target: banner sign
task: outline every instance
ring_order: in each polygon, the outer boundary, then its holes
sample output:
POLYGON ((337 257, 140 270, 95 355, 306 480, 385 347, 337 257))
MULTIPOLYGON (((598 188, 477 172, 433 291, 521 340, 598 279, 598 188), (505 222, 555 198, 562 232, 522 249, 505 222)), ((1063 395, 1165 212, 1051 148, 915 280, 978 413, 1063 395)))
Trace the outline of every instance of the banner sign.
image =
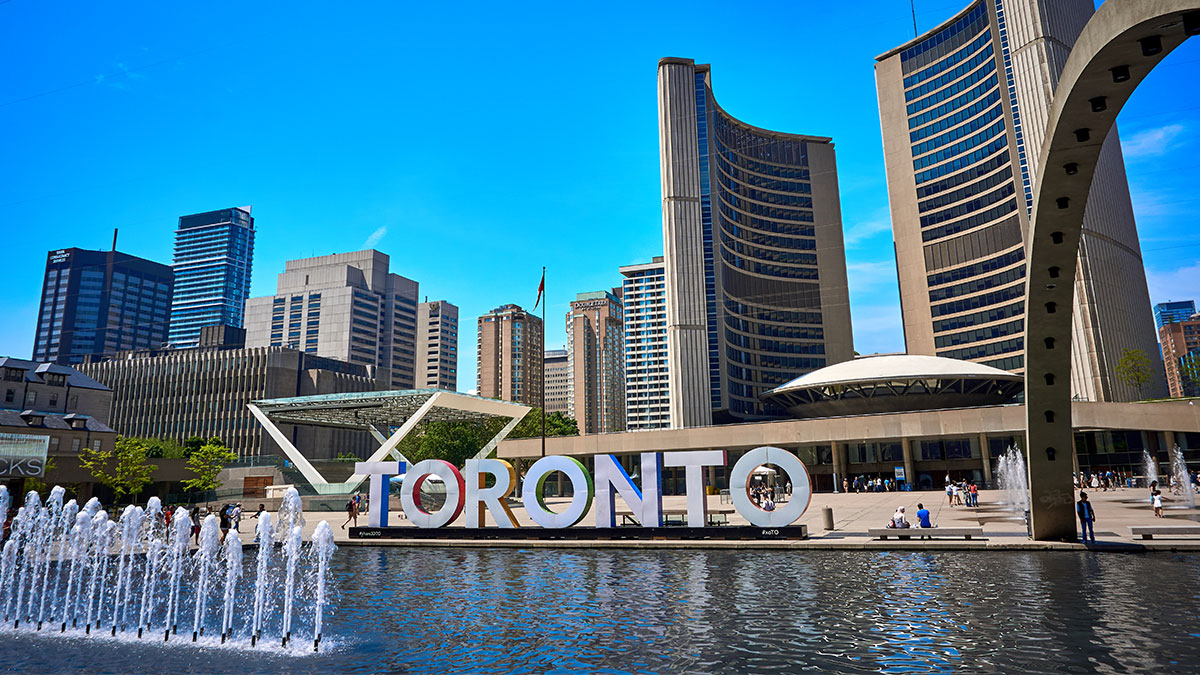
POLYGON ((0 477, 40 477, 44 473, 50 440, 50 436, 0 433, 0 477))
MULTIPOLYGON (((528 517, 542 528, 565 528, 578 524, 595 503, 596 528, 616 527, 618 496, 644 528, 663 526, 662 475, 663 467, 684 468, 688 527, 708 527, 708 518, 703 469, 713 466, 726 466, 726 456, 723 450, 706 450, 640 454, 641 486, 634 483, 616 456, 607 454, 594 456, 594 477, 580 461, 570 456, 546 456, 535 461, 525 475, 521 500, 528 517), (555 472, 562 472, 575 491, 570 503, 560 512, 551 511, 544 499, 543 489, 548 477, 555 472)), ((421 528, 438 528, 450 524, 465 512, 465 527, 476 528, 485 526, 485 513, 490 513, 500 529, 520 526, 507 502, 517 485, 515 469, 506 461, 498 459, 468 459, 462 472, 444 460, 424 460, 409 467, 398 461, 356 463, 355 473, 370 475, 369 527, 388 527, 390 478, 406 473, 399 496, 409 521, 421 528), (422 506, 420 485, 432 475, 445 483, 446 501, 440 509, 431 513, 422 506), (493 486, 484 488, 487 475, 493 477, 493 486)), ((806 512, 812 493, 811 479, 806 467, 794 454, 781 448, 766 446, 747 451, 734 465, 729 474, 730 496, 736 511, 754 526, 769 528, 788 527, 806 512), (751 497, 750 483, 754 470, 767 463, 779 467, 788 475, 793 486, 791 499, 769 511, 758 506, 751 497)))

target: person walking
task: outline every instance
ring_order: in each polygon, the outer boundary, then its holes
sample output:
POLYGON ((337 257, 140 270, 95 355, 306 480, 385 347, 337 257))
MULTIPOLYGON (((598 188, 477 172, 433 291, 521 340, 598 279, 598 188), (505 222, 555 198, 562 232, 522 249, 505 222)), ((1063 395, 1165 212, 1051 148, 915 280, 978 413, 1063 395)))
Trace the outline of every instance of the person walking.
POLYGON ((945 491, 947 498, 947 502, 950 507, 954 507, 954 490, 951 482, 948 475, 947 476, 945 487, 945 491))
POLYGON ((1153 512, 1155 517, 1163 517, 1163 505, 1161 491, 1155 490, 1152 495, 1152 502, 1153 512))
POLYGON ((1095 543, 1094 525, 1095 519, 1095 514, 1092 506, 1088 499, 1086 492, 1081 492, 1077 504, 1077 513, 1081 523, 1082 539, 1086 544, 1089 540, 1090 536, 1090 543, 1095 543))
POLYGON ((342 524, 341 529, 346 529, 346 525, 349 524, 353 521, 352 527, 357 527, 357 521, 358 513, 356 500, 357 494, 355 499, 348 500, 345 507, 348 515, 347 520, 342 524))

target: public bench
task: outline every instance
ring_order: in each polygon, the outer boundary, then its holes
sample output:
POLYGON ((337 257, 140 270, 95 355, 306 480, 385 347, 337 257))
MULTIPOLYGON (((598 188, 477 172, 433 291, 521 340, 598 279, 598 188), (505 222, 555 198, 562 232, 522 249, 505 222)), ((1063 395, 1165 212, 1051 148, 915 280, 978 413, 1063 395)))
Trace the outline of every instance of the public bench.
POLYGON ((871 537, 883 540, 892 537, 899 539, 910 539, 914 537, 961 537, 968 540, 975 536, 983 537, 983 527, 943 527, 925 528, 911 527, 909 528, 872 528, 867 531, 871 537))
POLYGON ((1131 536, 1137 537, 1138 536, 1145 540, 1151 540, 1156 535, 1168 536, 1175 535, 1200 535, 1200 523, 1193 525, 1163 525, 1141 526, 1130 526, 1130 530, 1131 536))
MULTIPOLYGON (((729 521, 728 517, 735 511, 731 508, 709 508, 708 513, 708 525, 713 526, 727 525, 729 521)), ((662 513, 664 526, 675 524, 682 526, 686 525, 687 509, 664 509, 662 513)), ((621 526, 639 526, 638 518, 629 510, 617 510, 616 514, 621 520, 621 526)))

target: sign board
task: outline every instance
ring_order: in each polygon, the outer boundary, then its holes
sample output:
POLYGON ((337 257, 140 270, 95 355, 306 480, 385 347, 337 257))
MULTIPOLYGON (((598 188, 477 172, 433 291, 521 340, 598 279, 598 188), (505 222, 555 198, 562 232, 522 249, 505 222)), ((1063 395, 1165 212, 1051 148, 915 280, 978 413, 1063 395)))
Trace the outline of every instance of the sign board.
POLYGON ((50 436, 0 433, 0 477, 41 477, 44 473, 50 440, 50 436))
POLYGON ((906 481, 906 472, 904 466, 894 466, 895 478, 898 481, 906 481))

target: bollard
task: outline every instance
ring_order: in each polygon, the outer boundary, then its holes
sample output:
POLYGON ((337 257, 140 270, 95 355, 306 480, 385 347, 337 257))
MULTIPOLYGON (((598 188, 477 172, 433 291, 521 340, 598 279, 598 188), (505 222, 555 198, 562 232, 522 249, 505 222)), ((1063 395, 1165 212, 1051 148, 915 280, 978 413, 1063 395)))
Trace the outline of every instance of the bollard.
POLYGON ((822 508, 823 528, 825 530, 834 530, 834 521, 833 510, 829 505, 822 508))

